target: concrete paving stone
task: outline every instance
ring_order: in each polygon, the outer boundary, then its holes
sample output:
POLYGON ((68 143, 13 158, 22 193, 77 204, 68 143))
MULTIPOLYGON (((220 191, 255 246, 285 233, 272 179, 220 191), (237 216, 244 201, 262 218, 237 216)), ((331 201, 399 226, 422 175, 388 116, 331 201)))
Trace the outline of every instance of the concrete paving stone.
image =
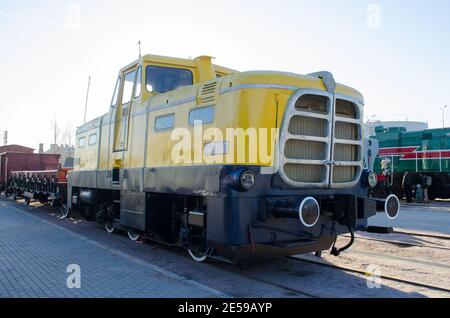
POLYGON ((124 255, 119 255, 108 249, 100 247, 69 232, 6 204, 0 204, 0 297, 158 297, 217 297, 220 293, 206 287, 194 286, 183 280, 167 276, 155 270, 151 264, 144 264, 124 255), (66 271, 68 264, 78 264, 81 269, 81 289, 69 289, 66 285, 66 280, 69 275, 66 271))

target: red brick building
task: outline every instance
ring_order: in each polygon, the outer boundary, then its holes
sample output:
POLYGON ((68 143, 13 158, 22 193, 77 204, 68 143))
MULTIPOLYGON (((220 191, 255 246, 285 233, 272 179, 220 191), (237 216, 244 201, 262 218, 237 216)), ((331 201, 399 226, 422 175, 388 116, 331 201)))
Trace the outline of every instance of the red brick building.
POLYGON ((26 153, 34 153, 34 149, 32 148, 27 147, 18 145, 8 145, 4 146, 0 146, 0 154, 7 152, 26 153))

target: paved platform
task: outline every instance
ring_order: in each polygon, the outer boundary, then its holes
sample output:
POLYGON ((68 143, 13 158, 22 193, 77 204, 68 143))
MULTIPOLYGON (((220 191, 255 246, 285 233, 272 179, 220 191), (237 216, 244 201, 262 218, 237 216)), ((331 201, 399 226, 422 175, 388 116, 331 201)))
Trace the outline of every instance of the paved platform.
POLYGON ((369 225, 378 226, 382 226, 423 231, 427 231, 439 233, 450 234, 450 203, 447 202, 443 203, 433 203, 435 202, 427 204, 403 204, 399 216, 396 220, 389 220, 384 213, 380 213, 369 219, 369 225))
POLYGON ((121 297, 188 297, 192 298, 205 297, 221 297, 226 296, 218 291, 117 250, 109 248, 35 216, 29 214, 4 202, 0 202, 0 298, 11 297, 121 297), (80 280, 81 288, 68 288, 67 279, 71 273, 67 273, 67 267, 72 264, 77 264, 81 270, 80 280))

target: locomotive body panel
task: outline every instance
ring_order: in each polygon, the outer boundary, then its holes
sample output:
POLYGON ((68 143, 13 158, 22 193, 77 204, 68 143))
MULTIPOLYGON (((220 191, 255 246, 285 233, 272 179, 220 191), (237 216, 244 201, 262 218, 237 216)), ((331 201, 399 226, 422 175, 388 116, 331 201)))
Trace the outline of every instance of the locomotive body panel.
MULTIPOLYGON (((312 77, 279 72, 247 72, 216 80, 217 85, 221 87, 216 102, 207 106, 198 106, 196 100, 200 85, 183 88, 164 94, 156 95, 149 100, 140 104, 140 99, 136 99, 132 104, 130 113, 127 149, 123 151, 112 151, 113 145, 106 145, 107 140, 106 133, 109 129, 109 143, 111 143, 115 122, 106 122, 105 117, 114 118, 114 110, 102 117, 104 121, 101 131, 101 141, 99 169, 112 169, 116 160, 122 161, 121 166, 125 168, 184 166, 192 165, 195 155, 193 147, 189 148, 189 153, 185 156, 191 159, 182 164, 174 163, 171 155, 174 147, 180 140, 170 140, 174 128, 180 128, 187 129, 193 138, 195 126, 189 124, 189 112, 197 108, 208 107, 214 107, 214 122, 202 125, 203 132, 209 128, 218 129, 223 136, 227 135, 226 128, 240 128, 246 131, 250 128, 267 129, 267 136, 260 136, 267 139, 270 162, 261 162, 259 156, 256 161, 250 161, 248 144, 245 148, 245 159, 238 157, 238 152, 234 151, 235 155, 232 160, 227 160, 228 164, 274 166, 274 140, 269 139, 270 130, 281 126, 288 101, 294 92, 300 88, 325 90, 323 83, 318 79, 312 77), (174 114, 174 121, 173 128, 157 131, 155 124, 157 119, 174 114), (269 78, 263 83, 261 77, 269 78), (109 156, 105 155, 109 148, 109 156), (278 82, 287 84, 274 84, 278 82)), ((97 158, 94 147, 87 148, 93 152, 86 152, 77 147, 76 151, 80 164, 76 169, 89 170, 97 170, 95 163, 97 158)), ((350 88, 338 84, 336 90, 340 94, 344 93, 348 96, 364 102, 360 93, 350 88)), ((89 133, 77 134, 77 140, 92 134, 100 134, 98 128, 90 129, 82 125, 81 130, 89 129, 89 133)), ((203 161, 195 164, 209 164, 203 161)), ((204 148, 206 142, 198 146, 204 148)), ((121 119, 122 123, 128 119, 121 119)))

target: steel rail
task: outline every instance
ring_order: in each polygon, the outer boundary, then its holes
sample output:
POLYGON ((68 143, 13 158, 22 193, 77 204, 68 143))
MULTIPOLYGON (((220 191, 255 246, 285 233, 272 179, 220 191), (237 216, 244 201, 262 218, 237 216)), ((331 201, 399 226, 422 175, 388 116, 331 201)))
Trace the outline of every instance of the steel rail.
MULTIPOLYGON (((356 236, 356 241, 361 239, 366 240, 376 241, 386 243, 401 245, 405 245, 419 247, 430 248, 446 250, 450 250, 450 247, 436 246, 429 244, 419 244, 397 240, 393 240, 377 238, 361 236, 356 236)), ((351 236, 346 235, 342 235, 342 237, 350 238, 349 237, 351 236)))
POLYGON ((413 236, 426 237, 440 239, 446 240, 450 240, 450 236, 446 236, 445 234, 441 235, 438 235, 430 233, 431 234, 416 232, 412 232, 404 231, 394 230, 393 234, 401 234, 413 236))
MULTIPOLYGON (((342 270, 359 274, 366 276, 368 273, 362 270, 359 270, 333 264, 329 264, 322 261, 303 258, 300 258, 300 256, 290 256, 289 258, 294 260, 326 267, 342 270)), ((450 289, 418 282, 414 281, 410 281, 392 276, 380 275, 379 278, 401 283, 429 289, 439 291, 450 293, 450 289)))
POLYGON ((314 295, 307 292, 302 291, 298 289, 290 287, 277 283, 275 283, 269 280, 259 278, 249 274, 240 272, 238 271, 233 271, 234 273, 245 277, 259 282, 262 283, 274 286, 296 294, 300 294, 310 298, 321 298, 320 296, 314 295))
POLYGON ((397 261, 423 265, 433 267, 449 269, 450 271, 450 265, 439 263, 428 261, 424 261, 415 259, 411 259, 403 257, 390 255, 376 253, 351 250, 352 251, 346 251, 343 253, 358 255, 366 256, 384 259, 388 259, 397 261))

